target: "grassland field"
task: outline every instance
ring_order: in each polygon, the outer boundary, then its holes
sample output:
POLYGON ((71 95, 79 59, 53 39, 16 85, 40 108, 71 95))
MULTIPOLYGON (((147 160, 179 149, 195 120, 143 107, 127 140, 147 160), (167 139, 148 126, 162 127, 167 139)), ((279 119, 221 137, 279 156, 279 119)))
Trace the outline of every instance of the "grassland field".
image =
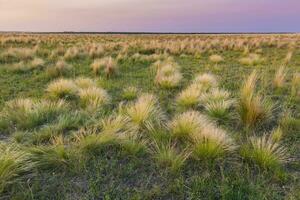
POLYGON ((27 34, 1 33, 0 38, 0 199, 154 199, 235 199, 296 200, 300 197, 300 34, 292 34, 183 35, 99 34, 27 34))

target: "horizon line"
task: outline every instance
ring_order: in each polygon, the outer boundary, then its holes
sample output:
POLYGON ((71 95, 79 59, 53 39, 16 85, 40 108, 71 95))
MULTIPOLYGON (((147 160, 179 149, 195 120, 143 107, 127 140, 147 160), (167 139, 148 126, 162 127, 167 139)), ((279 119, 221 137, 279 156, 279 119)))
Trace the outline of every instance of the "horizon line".
POLYGON ((0 33, 20 33, 39 34, 197 34, 201 35, 208 34, 299 34, 300 32, 292 31, 276 31, 266 32, 262 31, 258 32, 253 31, 247 32, 234 32, 236 31, 230 32, 171 32, 173 31, 168 32, 146 31, 0 31, 0 33))

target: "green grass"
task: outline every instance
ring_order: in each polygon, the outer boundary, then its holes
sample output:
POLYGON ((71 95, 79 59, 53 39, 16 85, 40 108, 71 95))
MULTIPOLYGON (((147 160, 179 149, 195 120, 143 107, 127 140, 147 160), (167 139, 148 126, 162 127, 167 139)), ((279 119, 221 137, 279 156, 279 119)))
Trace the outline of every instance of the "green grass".
MULTIPOLYGON (((29 35, 31 43, 22 40, 0 43, 0 129, 1 151, 7 152, 0 155, 0 198, 9 199, 270 199, 297 199, 299 195, 300 111, 299 85, 300 49, 295 47, 291 58, 287 63, 286 56, 291 50, 287 43, 279 48, 276 44, 261 43, 255 48, 255 41, 264 38, 270 42, 272 36, 283 42, 291 40, 299 47, 300 39, 298 35, 237 35, 233 36, 219 35, 156 35, 150 36, 134 35, 128 36, 106 35, 51 35, 53 39, 51 43, 47 35, 29 35), (114 60, 113 67, 117 68, 115 73, 101 69, 98 74, 93 72, 91 65, 95 60, 111 56, 114 60), (241 98, 241 87, 254 69, 259 76, 252 91, 241 98), (8 68, 18 62, 31 63, 34 58, 40 58, 44 61, 43 65, 24 70, 12 70, 8 68), (272 113, 263 118, 252 115, 254 103, 261 109, 260 105, 272 102, 272 113), (175 62, 176 70, 168 69, 158 85, 157 74, 160 63, 175 62), (224 46, 224 42, 228 38, 233 41, 245 40, 248 45, 248 55, 243 48, 224 46), (61 78, 71 81, 63 86, 53 87, 50 91, 48 85, 61 78), (200 44, 199 40, 218 44, 205 47, 191 48, 200 44), (169 70, 173 75, 180 72, 180 78, 169 84, 169 70), (277 70, 285 63, 284 81, 281 80, 277 70), (16 99, 30 99, 25 106, 16 105, 16 99), (280 89, 274 87, 274 78, 276 73, 280 80, 280 89), (188 44, 185 48, 172 48, 172 44, 179 45, 183 41, 188 44), (188 113, 199 112, 201 120, 191 117, 188 113), (37 39, 44 41, 37 48, 35 44, 37 39), (219 55, 223 60, 211 58, 210 55, 219 55), (13 49, 9 54, 5 53, 11 48, 20 48, 21 51, 13 49), (63 99, 64 105, 59 106, 58 99, 63 99), (272 143, 280 146, 272 148, 272 143)), ((9 36, 2 34, 0 40, 9 36)), ((20 35, 14 35, 18 38, 22 39, 20 35)))

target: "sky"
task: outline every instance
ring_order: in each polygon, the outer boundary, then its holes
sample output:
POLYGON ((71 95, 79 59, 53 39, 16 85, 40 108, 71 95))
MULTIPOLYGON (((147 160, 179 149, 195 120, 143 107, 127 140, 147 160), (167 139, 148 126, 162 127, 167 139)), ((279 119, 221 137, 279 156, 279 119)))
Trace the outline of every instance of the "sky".
POLYGON ((0 31, 28 31, 47 32, 66 31, 101 32, 300 32, 300 0, 0 0, 0 31))

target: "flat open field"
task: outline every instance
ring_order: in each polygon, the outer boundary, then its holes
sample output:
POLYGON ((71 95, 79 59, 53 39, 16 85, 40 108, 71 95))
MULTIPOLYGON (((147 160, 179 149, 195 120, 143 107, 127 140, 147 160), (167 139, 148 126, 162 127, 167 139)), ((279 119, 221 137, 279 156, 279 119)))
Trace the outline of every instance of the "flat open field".
POLYGON ((50 34, 4 34, 0 34, 0 199, 182 199, 273 199, 297 200, 300 194, 300 34, 266 35, 144 35, 50 34))

